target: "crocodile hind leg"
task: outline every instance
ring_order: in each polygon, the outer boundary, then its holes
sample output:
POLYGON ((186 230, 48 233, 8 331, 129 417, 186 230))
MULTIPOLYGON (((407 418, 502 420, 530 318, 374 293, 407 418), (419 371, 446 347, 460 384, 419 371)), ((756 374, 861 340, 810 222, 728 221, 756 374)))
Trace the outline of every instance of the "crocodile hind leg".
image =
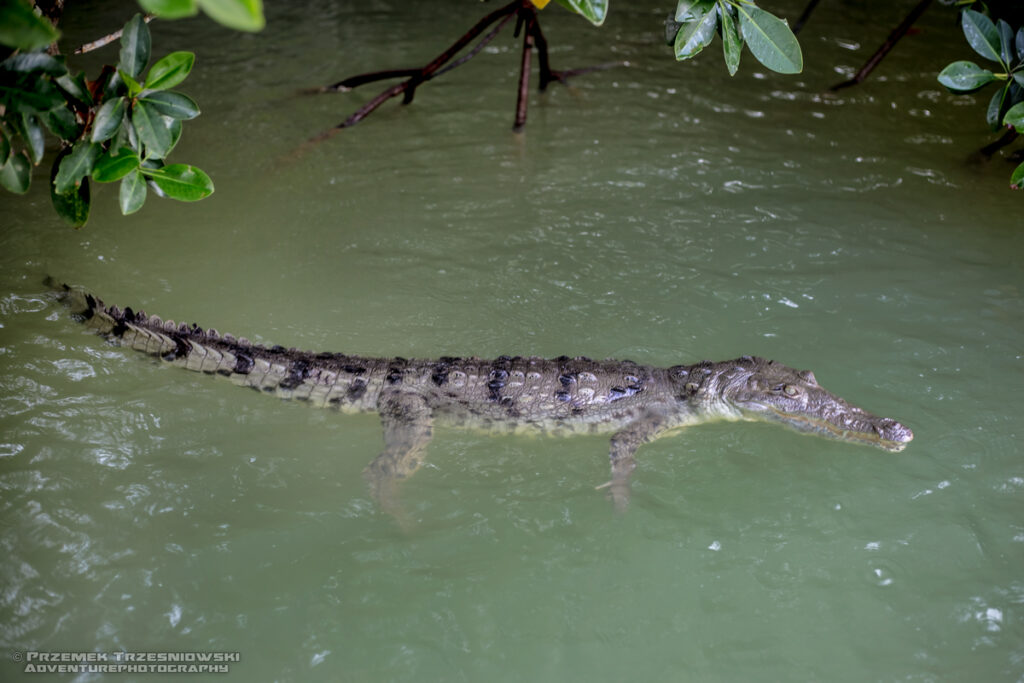
POLYGON ((666 421, 664 416, 658 413, 647 412, 612 436, 610 450, 611 471, 612 479, 596 488, 601 489, 608 488, 617 512, 624 512, 628 506, 630 495, 630 476, 636 465, 634 455, 639 446, 655 440, 666 431, 666 421))
POLYGON ((378 405, 383 428, 385 449, 365 468, 364 473, 374 498, 382 510, 390 514, 401 522, 405 518, 398 499, 398 486, 400 481, 411 476, 422 464, 423 455, 432 435, 432 411, 422 397, 411 393, 395 392, 386 392, 379 398, 378 405))

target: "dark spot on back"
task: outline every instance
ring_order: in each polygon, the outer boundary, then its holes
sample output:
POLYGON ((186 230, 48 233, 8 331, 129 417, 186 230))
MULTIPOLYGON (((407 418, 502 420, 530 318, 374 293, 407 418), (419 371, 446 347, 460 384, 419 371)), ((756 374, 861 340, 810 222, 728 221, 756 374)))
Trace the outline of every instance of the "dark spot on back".
POLYGON ((560 402, 567 402, 570 400, 571 396, 569 392, 563 390, 559 390, 554 393, 554 398, 560 402))
POLYGON ((394 367, 390 367, 386 376, 386 381, 390 384, 394 384, 401 383, 403 376, 403 371, 394 367))
POLYGON ((233 373, 245 375, 249 374, 254 366, 254 359, 247 354, 234 350, 236 361, 233 373))
POLYGON ((367 383, 364 379, 358 378, 353 381, 348 390, 348 396, 353 400, 357 400, 365 394, 367 389, 367 383))
POLYGON ((296 359, 290 365, 288 369, 288 373, 282 380, 279 385, 281 389, 293 389, 301 384, 308 377, 310 366, 308 362, 302 359, 296 359))
POLYGON ((356 375, 360 375, 366 373, 366 368, 358 365, 348 364, 344 364, 341 368, 343 372, 356 375))

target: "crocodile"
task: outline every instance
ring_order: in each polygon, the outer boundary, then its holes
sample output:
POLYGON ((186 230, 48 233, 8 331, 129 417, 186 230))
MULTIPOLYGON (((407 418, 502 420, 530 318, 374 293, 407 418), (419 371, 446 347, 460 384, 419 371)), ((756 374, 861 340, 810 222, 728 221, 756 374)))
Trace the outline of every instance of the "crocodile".
POLYGON ((443 357, 427 360, 321 353, 254 344, 246 339, 113 306, 80 289, 59 285, 58 294, 78 319, 112 342, 153 355, 176 366, 220 376, 262 392, 344 412, 377 412, 383 425, 384 448, 363 472, 380 507, 397 511, 396 485, 419 469, 435 424, 505 433, 532 431, 555 435, 610 434, 611 480, 597 488, 608 488, 617 509, 627 507, 630 475, 636 466, 634 454, 641 445, 693 425, 713 420, 751 420, 778 423, 796 431, 899 452, 914 438, 911 430, 897 421, 872 414, 821 388, 814 374, 755 356, 661 368, 622 360, 597 361, 583 356, 552 358, 504 356, 488 360, 472 357, 443 357))

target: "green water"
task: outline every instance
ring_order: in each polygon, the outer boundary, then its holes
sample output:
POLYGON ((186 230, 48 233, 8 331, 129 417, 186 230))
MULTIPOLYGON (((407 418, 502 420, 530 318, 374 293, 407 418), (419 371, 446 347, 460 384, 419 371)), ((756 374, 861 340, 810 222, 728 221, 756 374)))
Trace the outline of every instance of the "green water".
MULTIPOLYGON (((675 65, 660 42, 664 6, 614 2, 608 24, 599 31, 553 7, 542 15, 557 68, 628 59, 630 67, 593 74, 533 98, 525 135, 510 133, 518 51, 508 34, 470 63, 420 90, 412 107, 388 104, 357 128, 298 155, 302 141, 342 119, 377 91, 298 99, 293 91, 367 70, 425 62, 490 6, 450 3, 271 3, 264 34, 237 35, 200 20, 153 26, 155 50, 197 49, 197 68, 184 87, 204 108, 173 155, 212 174, 218 192, 195 206, 151 199, 139 215, 121 218, 113 187, 95 187, 89 227, 74 233, 51 216, 41 178, 28 198, 0 197, 0 679, 20 681, 22 651, 238 651, 227 678, 242 680, 409 681, 1021 681, 1024 677, 1024 466, 1021 451, 1024 195, 1006 190, 1009 163, 968 164, 968 153, 986 142, 983 94, 965 100, 945 93, 933 79, 960 39, 946 9, 936 5, 867 86, 832 96, 822 92, 861 63, 900 18, 898 8, 872 26, 857 3, 823 3, 802 38, 808 69, 796 79, 761 74, 747 53, 738 77, 728 78, 716 44, 698 62, 675 65), (405 530, 375 509, 359 473, 382 446, 375 416, 348 417, 284 403, 118 349, 85 332, 46 296, 40 283, 47 272, 93 289, 108 301, 285 346, 409 357, 518 354, 611 356, 662 365, 756 354, 814 370, 822 384, 856 404, 911 425, 917 439, 899 456, 756 424, 710 424, 641 449, 630 511, 621 517, 594 487, 608 478, 606 439, 547 440, 440 431, 425 466, 402 490, 413 525, 405 530)), ((69 44, 91 40, 125 19, 115 6, 68 10, 69 44)), ((81 63, 92 69, 114 55, 109 49, 81 63)))

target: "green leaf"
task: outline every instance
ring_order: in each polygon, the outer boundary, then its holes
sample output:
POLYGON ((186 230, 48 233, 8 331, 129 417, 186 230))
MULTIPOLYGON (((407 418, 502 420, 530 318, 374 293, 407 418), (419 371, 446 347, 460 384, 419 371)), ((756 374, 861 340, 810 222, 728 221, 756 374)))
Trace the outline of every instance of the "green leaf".
POLYGON ((559 4, 584 17, 596 26, 600 26, 606 18, 608 6, 608 0, 556 0, 559 4))
POLYGON ((778 73, 790 74, 802 72, 803 64, 802 52, 798 41, 786 23, 777 17, 755 6, 749 5, 740 5, 736 8, 739 14, 741 34, 754 56, 767 68, 778 73))
POLYGON ((26 145, 29 153, 29 157, 34 164, 38 164, 42 159, 45 149, 45 135, 42 125, 39 120, 35 115, 27 114, 23 114, 14 121, 17 131, 22 138, 26 145))
POLYGON ((743 42, 737 25, 728 6, 720 2, 721 30, 725 62, 730 75, 733 76, 737 73, 741 57, 743 42))
POLYGON ((31 5, 24 0, 1 0, 0 5, 0 43, 22 51, 39 49, 54 43, 61 35, 49 21, 35 13, 31 5))
POLYGON ((1024 88, 1024 71, 1018 71, 1013 74, 1013 77, 1017 84, 1024 88))
POLYGON ((55 182, 59 167, 64 158, 69 154, 71 150, 65 149, 58 155, 51 169, 51 178, 50 189, 51 201, 59 216, 74 227, 79 228, 85 225, 88 219, 90 206, 90 190, 87 177, 77 186, 74 186, 65 193, 59 193, 56 188, 55 182))
POLYGON ((700 9, 699 5, 706 4, 701 0, 678 0, 674 18, 676 22, 683 23, 696 19, 703 14, 705 10, 700 9))
MULTIPOLYGON (((265 22, 263 13, 262 0, 198 0, 198 4, 206 14, 219 23, 236 30, 247 31, 258 31, 264 28, 265 22)), ((606 4, 606 0, 602 4, 606 4)))
POLYGON ((982 68, 972 62, 961 60, 947 65, 938 76, 938 81, 950 90, 957 92, 970 92, 976 90, 997 78, 991 71, 982 68))
POLYGON ((212 181, 206 173, 194 166, 183 164, 172 164, 159 169, 140 169, 143 173, 153 180, 157 187, 169 197, 182 201, 198 201, 208 196, 214 192, 214 187, 212 181))
POLYGON ((98 182, 104 183, 113 182, 121 179, 140 166, 140 159, 134 150, 125 147, 118 149, 113 155, 111 150, 102 155, 93 167, 91 177, 98 182))
POLYGON ((1011 189, 1020 189, 1024 188, 1024 163, 1021 163, 1014 171, 1011 176, 1011 189))
POLYGON ((181 136, 183 127, 181 120, 168 117, 162 115, 161 120, 167 128, 171 138, 171 150, 175 147, 181 136))
POLYGON ((1002 64, 1000 53, 1000 39, 996 28, 991 19, 977 11, 965 8, 961 15, 963 31, 968 42, 977 53, 985 58, 1002 64))
POLYGON ((199 106, 190 97, 175 91, 159 91, 146 94, 141 100, 163 115, 174 119, 187 120, 194 118, 200 114, 199 106))
POLYGON ((161 115, 154 109, 139 101, 134 106, 131 119, 140 141, 144 145, 146 156, 152 156, 160 158, 166 157, 172 146, 171 134, 167 127, 161 119, 161 115))
POLYGON ((1000 54, 1003 63, 1007 65, 1011 64, 1013 60, 1013 43, 1014 37, 1013 30, 1009 24, 1003 19, 999 19, 996 24, 997 31, 999 36, 1000 54))
POLYGON ((165 90, 171 88, 184 80, 188 75, 194 63, 195 57, 193 53, 184 51, 180 51, 172 53, 157 61, 149 71, 144 84, 144 89, 153 90, 165 90))
MULTIPOLYGON (((134 98, 141 93, 143 86, 134 78, 119 68, 116 73, 116 78, 119 78, 127 87, 128 92, 127 97, 134 98)), ((112 76, 108 84, 112 87, 110 95, 116 92, 115 77, 112 76)))
POLYGON ((16 54, 1 62, 0 69, 16 73, 27 73, 40 72, 55 77, 66 75, 68 72, 63 59, 52 56, 44 52, 29 52, 16 54))
POLYGON ((1018 102, 1007 111, 1003 119, 1003 124, 1007 126, 1012 126, 1019 132, 1024 132, 1024 102, 1018 102))
POLYGON ((65 106, 59 106, 49 111, 44 115, 43 120, 49 130, 55 135, 63 140, 71 140, 76 139, 79 135, 81 126, 79 124, 74 113, 65 106))
POLYGON ((86 85, 84 74, 80 73, 74 76, 67 74, 54 79, 59 88, 72 98, 90 106, 93 102, 93 98, 86 85))
POLYGON ((163 19, 177 19, 192 16, 198 13, 198 8, 196 0, 139 0, 140 6, 145 10, 163 19))
POLYGON ((123 121, 126 104, 125 97, 118 97, 106 101, 101 105, 94 119, 91 135, 92 142, 100 143, 107 140, 117 133, 123 121))
POLYGON ((6 164, 10 156, 11 150, 10 142, 5 132, 0 128, 0 167, 6 164))
POLYGON ((149 29, 141 14, 136 14, 124 25, 121 40, 121 47, 119 58, 118 69, 138 80, 149 61, 151 52, 151 37, 149 29))
POLYGON ((47 111, 66 102, 62 94, 49 78, 38 74, 24 74, 6 82, 0 83, 0 100, 8 107, 8 111, 14 111, 33 114, 47 111))
POLYGON ((101 150, 100 145, 86 141, 80 141, 72 147, 70 152, 60 160, 58 171, 54 177, 54 184, 58 194, 66 194, 77 185, 91 172, 94 164, 100 154, 101 150))
POLYGON ((30 186, 32 167, 25 152, 21 152, 10 156, 6 163, 0 169, 0 185, 9 191, 18 194, 25 194, 30 186))
POLYGON ((992 130, 997 130, 1000 124, 1000 114, 1007 94, 1009 89, 1010 83, 1008 83, 995 92, 988 105, 986 112, 986 121, 992 130))
POLYGON ((691 58, 697 54, 712 41, 718 21, 717 13, 713 2, 705 0, 698 5, 694 5, 691 9, 691 13, 694 18, 683 25, 676 37, 674 45, 674 52, 676 60, 682 60, 691 58))
POLYGON ((1024 26, 1021 26, 1016 33, 1015 42, 1015 48, 1018 59, 1024 61, 1024 26))
POLYGON ((123 77, 121 72, 111 67, 106 67, 97 80, 103 84, 102 91, 98 97, 98 101, 101 101, 128 94, 128 87, 123 77), (111 70, 108 74, 108 68, 111 70))
POLYGON ((119 203, 123 215, 129 215, 139 210, 145 202, 147 192, 145 179, 138 170, 133 170, 121 180, 119 191, 119 203))

